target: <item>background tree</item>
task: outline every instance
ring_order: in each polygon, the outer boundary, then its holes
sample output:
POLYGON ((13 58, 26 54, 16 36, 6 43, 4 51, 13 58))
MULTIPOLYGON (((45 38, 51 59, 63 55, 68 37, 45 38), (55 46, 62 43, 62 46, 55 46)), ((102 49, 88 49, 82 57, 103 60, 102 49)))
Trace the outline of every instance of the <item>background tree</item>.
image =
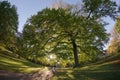
POLYGON ((15 33, 17 32, 18 26, 18 17, 15 5, 11 5, 8 1, 0 1, 0 44, 1 44, 8 48, 13 47, 12 43, 13 45, 15 41, 15 35, 16 37, 15 33))
POLYGON ((112 30, 111 31, 111 39, 110 44, 108 48, 108 52, 111 53, 116 53, 120 52, 120 17, 118 17, 112 30))

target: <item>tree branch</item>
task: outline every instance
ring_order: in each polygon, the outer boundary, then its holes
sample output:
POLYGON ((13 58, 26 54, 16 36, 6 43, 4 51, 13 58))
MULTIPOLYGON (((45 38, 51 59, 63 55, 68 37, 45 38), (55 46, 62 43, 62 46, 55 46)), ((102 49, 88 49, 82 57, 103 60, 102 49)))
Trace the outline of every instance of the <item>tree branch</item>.
POLYGON ((45 49, 44 48, 50 40, 54 39, 58 39, 60 36, 64 36, 65 35, 61 33, 63 32, 59 33, 55 33, 57 34, 55 35, 60 34, 56 37, 50 37, 44 44, 41 48, 41 49, 45 49))

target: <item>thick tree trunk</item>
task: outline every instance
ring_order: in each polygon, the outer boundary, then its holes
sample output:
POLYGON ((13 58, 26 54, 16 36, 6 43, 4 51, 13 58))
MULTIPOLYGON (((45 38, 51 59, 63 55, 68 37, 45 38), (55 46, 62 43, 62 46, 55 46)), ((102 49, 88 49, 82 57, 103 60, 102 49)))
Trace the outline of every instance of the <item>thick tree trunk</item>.
POLYGON ((73 51, 74 55, 74 67, 77 67, 79 64, 78 55, 77 50, 77 46, 75 42, 75 40, 72 40, 73 51))

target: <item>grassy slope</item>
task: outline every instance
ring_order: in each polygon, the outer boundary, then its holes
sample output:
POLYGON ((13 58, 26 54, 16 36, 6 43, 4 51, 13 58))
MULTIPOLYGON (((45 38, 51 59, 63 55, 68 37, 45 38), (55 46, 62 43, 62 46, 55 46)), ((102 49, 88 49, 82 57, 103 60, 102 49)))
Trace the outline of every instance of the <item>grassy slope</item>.
POLYGON ((1 47, 0 48, 0 70, 6 70, 10 71, 21 72, 28 73, 34 71, 42 69, 41 68, 41 66, 30 62, 24 59, 19 59, 15 56, 17 55, 11 54, 13 53, 1 47))
MULTIPOLYGON (((120 77, 120 54, 118 54, 112 57, 107 58, 94 64, 80 68, 74 69, 60 69, 57 76, 54 77, 53 80, 120 80, 119 75, 120 77)), ((28 73, 33 71, 40 70, 42 66, 34 64, 28 61, 23 59, 19 59, 15 57, 17 55, 12 55, 12 53, 11 52, 4 49, 5 48, 0 48, 0 69, 5 70, 12 71, 23 72, 28 73)))
POLYGON ((115 55, 111 57, 105 59, 94 64, 80 68, 74 69, 70 69, 66 70, 68 69, 63 69, 59 70, 59 72, 57 76, 58 77, 54 77, 54 80, 120 80, 119 76, 120 78, 120 54, 116 54, 118 55, 115 55))

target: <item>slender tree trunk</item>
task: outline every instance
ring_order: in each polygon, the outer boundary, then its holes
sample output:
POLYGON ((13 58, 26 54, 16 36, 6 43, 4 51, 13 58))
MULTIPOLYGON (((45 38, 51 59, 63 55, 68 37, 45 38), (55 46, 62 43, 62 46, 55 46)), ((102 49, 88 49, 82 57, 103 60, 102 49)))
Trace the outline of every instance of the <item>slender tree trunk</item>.
POLYGON ((78 55, 77 50, 77 46, 75 42, 75 40, 72 40, 73 51, 74 55, 74 67, 77 67, 79 64, 78 55))

